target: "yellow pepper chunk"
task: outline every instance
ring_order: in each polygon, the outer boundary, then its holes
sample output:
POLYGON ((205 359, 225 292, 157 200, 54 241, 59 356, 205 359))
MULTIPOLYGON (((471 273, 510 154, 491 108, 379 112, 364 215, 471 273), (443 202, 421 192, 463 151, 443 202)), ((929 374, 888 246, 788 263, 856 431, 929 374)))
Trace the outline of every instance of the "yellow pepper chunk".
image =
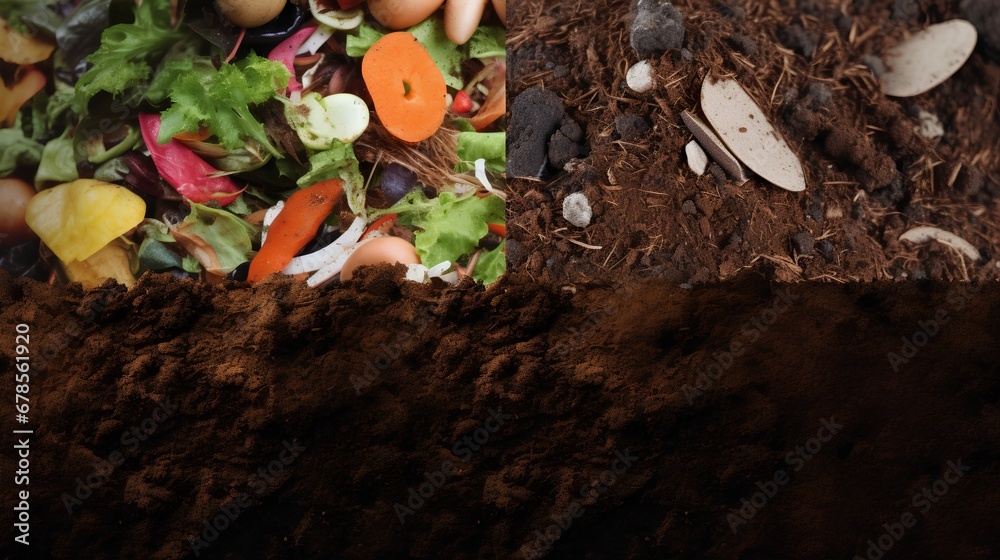
POLYGON ((26 209, 26 223, 56 255, 64 263, 86 260, 114 240, 138 225, 145 218, 146 206, 142 198, 123 187, 90 179, 82 179, 42 191, 32 198, 26 209))

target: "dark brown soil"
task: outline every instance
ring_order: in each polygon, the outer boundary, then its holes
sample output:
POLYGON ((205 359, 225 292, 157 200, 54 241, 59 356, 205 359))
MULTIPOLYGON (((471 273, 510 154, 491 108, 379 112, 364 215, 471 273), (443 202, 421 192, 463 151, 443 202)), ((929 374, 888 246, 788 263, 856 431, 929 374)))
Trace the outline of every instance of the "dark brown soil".
POLYGON ((837 281, 916 278, 957 279, 997 279, 1000 242, 1000 65, 986 57, 987 40, 956 75, 927 94, 907 99, 887 99, 862 61, 864 55, 881 53, 910 31, 962 15, 959 2, 893 2, 885 0, 845 3, 826 1, 732 4, 701 0, 674 2, 686 18, 684 46, 691 52, 690 62, 678 50, 653 58, 659 86, 645 95, 626 88, 625 71, 639 59, 629 44, 629 1, 521 0, 512 6, 509 41, 509 87, 513 97, 538 83, 561 98, 570 117, 583 126, 591 154, 571 163, 572 172, 552 170, 542 181, 512 180, 510 264, 535 278, 569 282, 654 275, 678 284, 726 279, 749 267, 784 281, 810 280, 837 281), (692 138, 679 113, 696 108, 701 82, 706 75, 733 76, 748 90, 803 161, 808 189, 791 194, 756 178, 743 185, 707 174, 699 178, 687 168, 682 147, 692 138), (917 225, 937 226, 965 238, 980 250, 982 263, 964 262, 954 251, 936 244, 915 248, 898 242, 899 235, 917 225), (561 217, 562 198, 580 190, 594 203, 594 224, 581 231, 561 217), (943 138, 931 141, 914 132, 921 109, 938 116, 946 132, 943 138), (792 241, 796 237, 813 241, 812 251, 792 241))
MULTIPOLYGON (((31 552, 4 538, 0 552, 21 558, 170 559, 193 557, 195 538, 201 558, 531 558, 541 552, 549 558, 848 558, 861 553, 908 513, 917 523, 891 542, 893 558, 995 558, 1000 549, 994 514, 1000 506, 1000 385, 999 290, 920 284, 776 286, 750 277, 687 291, 660 280, 619 287, 547 288, 516 272, 489 290, 466 286, 444 290, 401 282, 381 269, 342 287, 316 291, 294 283, 214 286, 148 275, 131 291, 109 287, 88 293, 0 275, 0 371, 13 371, 15 324, 30 324, 32 353, 31 552), (731 531, 745 499, 760 502, 757 485, 778 490, 731 531), (925 488, 942 490, 930 500, 913 501, 925 488), (779 472, 791 477, 780 487, 768 485, 779 472), (920 347, 915 356, 905 350, 904 336, 920 347), (948 462, 969 470, 958 479, 948 462), (430 496, 411 502, 410 489, 430 496)), ((11 481, 7 480, 0 523, 11 527, 11 481)), ((3 453, 0 471, 14 472, 12 453, 3 453)), ((3 394, 13 395, 13 376, 4 375, 3 394)))

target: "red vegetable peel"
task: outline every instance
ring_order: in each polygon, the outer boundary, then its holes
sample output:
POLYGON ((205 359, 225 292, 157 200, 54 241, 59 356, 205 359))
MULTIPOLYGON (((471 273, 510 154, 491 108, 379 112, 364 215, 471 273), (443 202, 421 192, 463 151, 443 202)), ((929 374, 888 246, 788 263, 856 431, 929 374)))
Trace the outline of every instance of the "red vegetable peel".
POLYGON ((288 87, 288 92, 302 91, 302 86, 295 76, 294 62, 298 50, 305 42, 318 28, 314 26, 304 28, 297 32, 273 49, 268 56, 268 60, 280 62, 288 69, 291 74, 288 87))
POLYGON ((153 114, 140 114, 139 119, 141 131, 154 163, 162 177, 180 194, 191 201, 201 204, 217 199, 223 206, 233 203, 242 191, 228 176, 219 176, 219 171, 210 165, 177 140, 172 140, 166 144, 158 144, 157 139, 160 128, 160 116, 153 114))

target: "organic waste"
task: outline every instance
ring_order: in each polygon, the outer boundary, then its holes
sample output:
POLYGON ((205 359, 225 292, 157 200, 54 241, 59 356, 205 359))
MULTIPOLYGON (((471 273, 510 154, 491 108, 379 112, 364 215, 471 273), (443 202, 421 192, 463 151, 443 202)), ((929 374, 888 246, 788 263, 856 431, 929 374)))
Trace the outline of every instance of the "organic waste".
POLYGON ((398 9, 410 18, 404 26, 390 26, 371 14, 382 4, 340 0, 230 2, 146 0, 133 6, 90 0, 75 3, 53 0, 0 7, 0 200, 7 202, 0 217, 0 263, 20 263, 9 271, 53 282, 79 281, 89 289, 112 277, 129 286, 146 270, 217 283, 226 278, 261 282, 271 274, 290 273, 316 287, 337 279, 355 250, 366 244, 366 256, 350 265, 406 262, 408 279, 493 282, 505 272, 504 244, 493 241, 504 222, 505 116, 505 32, 502 18, 484 2, 477 14, 430 4, 415 13, 413 6, 398 9), (406 244, 415 258, 378 248, 406 244), (372 243, 383 236, 396 241, 372 243))

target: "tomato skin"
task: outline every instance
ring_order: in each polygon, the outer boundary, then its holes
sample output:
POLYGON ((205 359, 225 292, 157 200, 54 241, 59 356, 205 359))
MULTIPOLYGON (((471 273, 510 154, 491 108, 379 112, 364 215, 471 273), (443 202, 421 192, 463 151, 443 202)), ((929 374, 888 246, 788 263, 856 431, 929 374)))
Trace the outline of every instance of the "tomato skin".
POLYGON ((14 178, 0 178, 0 246, 13 246, 37 238, 36 234, 30 229, 25 220, 27 203, 35 196, 36 192, 32 186, 22 180, 14 178))
POLYGON ((452 107, 456 113, 461 114, 469 113, 473 107, 473 103, 471 97, 463 90, 459 90, 454 99, 452 107))

